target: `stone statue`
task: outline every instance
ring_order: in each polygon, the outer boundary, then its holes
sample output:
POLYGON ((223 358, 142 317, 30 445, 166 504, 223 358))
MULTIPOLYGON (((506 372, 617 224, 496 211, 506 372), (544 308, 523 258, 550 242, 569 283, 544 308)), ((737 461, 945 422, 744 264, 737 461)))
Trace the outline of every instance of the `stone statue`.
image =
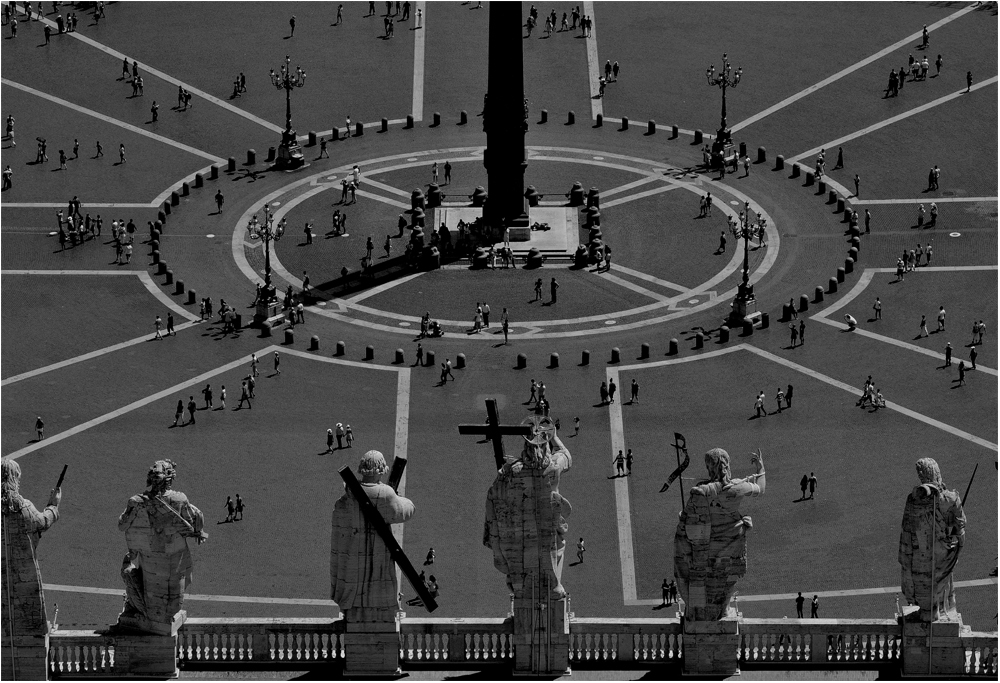
POLYGON ((568 525, 566 521, 572 510, 570 503, 558 492, 561 475, 572 467, 572 456, 558 436, 552 421, 547 417, 532 416, 526 419, 533 425, 533 436, 527 437, 519 458, 508 457, 488 492, 483 544, 492 549, 495 567, 506 575, 508 586, 517 599, 523 597, 532 598, 531 591, 548 588, 551 597, 559 599, 566 595, 561 578, 568 525))
POLYGON ((3 633, 4 637, 34 635, 44 635, 48 630, 42 583, 36 552, 42 533, 51 527, 59 518, 60 488, 51 490, 47 506, 40 513, 31 502, 19 494, 21 471, 17 462, 6 457, 2 461, 2 498, 3 544, 2 578, 3 584, 3 633))
POLYGON ((694 621, 716 621, 728 616, 728 605, 735 591, 736 582, 746 574, 746 531, 752 528, 752 518, 741 515, 739 508, 744 498, 758 496, 765 492, 766 482, 761 453, 753 454, 751 459, 758 471, 744 479, 732 479, 729 454, 721 448, 715 448, 704 454, 709 477, 692 487, 684 509, 680 514, 675 536, 674 574, 685 603, 685 618, 694 621))
MULTIPOLYGON (((374 528, 365 519, 358 503, 350 492, 346 490, 335 504, 332 519, 331 584, 332 598, 344 613, 348 622, 394 622, 399 606, 395 566, 387 547, 374 528)), ((357 471, 367 495, 387 524, 399 524, 409 520, 415 511, 412 501, 396 493, 391 486, 381 483, 380 479, 387 471, 387 465, 382 452, 371 450, 362 457, 357 471)))
POLYGON ((182 610, 183 592, 193 579, 193 563, 187 540, 194 537, 200 545, 207 539, 202 512, 189 502, 185 494, 171 489, 176 475, 176 464, 170 460, 158 460, 148 471, 145 491, 130 498, 118 522, 119 530, 125 532, 128 551, 123 560, 121 573, 126 589, 125 603, 115 628, 172 636, 187 616, 182 610))
POLYGON ((921 483, 908 495, 903 517, 898 556, 902 571, 901 586, 908 603, 919 607, 918 620, 927 622, 956 616, 956 609, 952 573, 964 543, 966 519, 960 497, 956 491, 947 489, 936 461, 931 458, 921 458, 915 465, 921 483))

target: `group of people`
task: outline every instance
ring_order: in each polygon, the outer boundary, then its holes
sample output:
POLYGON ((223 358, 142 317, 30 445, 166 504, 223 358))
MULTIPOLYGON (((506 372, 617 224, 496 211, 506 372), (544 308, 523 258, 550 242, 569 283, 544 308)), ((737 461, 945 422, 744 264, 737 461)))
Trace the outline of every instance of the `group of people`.
POLYGON ((326 438, 327 449, 324 453, 332 453, 334 450, 334 438, 336 438, 337 450, 344 448, 346 443, 346 448, 353 448, 354 435, 351 425, 338 422, 334 429, 327 429, 326 438))
POLYGON ((919 243, 915 249, 904 249, 896 264, 896 273, 897 281, 901 281, 905 279, 905 273, 915 271, 917 267, 922 265, 926 267, 931 265, 933 253, 933 246, 931 242, 927 242, 926 248, 922 247, 919 243), (921 259, 925 259, 925 263, 921 264, 921 259))
MULTIPOLYGON (((786 391, 779 386, 777 389, 775 397, 777 408, 775 413, 780 413, 785 409, 790 409, 792 406, 793 390, 793 385, 789 384, 786 391)), ((765 407, 765 393, 761 389, 756 398, 754 404, 755 418, 763 417, 769 415, 765 407)))
MULTIPOLYGON (((592 17, 581 14, 580 7, 576 5, 570 13, 564 12, 560 23, 555 9, 552 9, 545 19, 544 31, 546 36, 550 36, 554 32, 574 31, 579 23, 582 32, 580 36, 585 37, 592 35, 592 17)), ((538 11, 535 5, 531 5, 525 24, 528 37, 538 22, 538 11)))
POLYGON ((237 493, 235 502, 229 495, 224 506, 227 512, 226 523, 238 521, 242 521, 244 514, 245 504, 239 493, 237 493))
POLYGON ((871 375, 869 375, 866 380, 860 397, 856 404, 857 407, 863 408, 867 406, 872 406, 874 412, 881 408, 885 408, 885 401, 880 390, 875 385, 871 375))
MULTIPOLYGON (((893 68, 890 73, 884 97, 895 97, 904 86, 908 78, 912 76, 911 81, 922 81, 927 79, 930 67, 930 63, 926 54, 919 61, 910 54, 906 65, 900 67, 898 72, 893 68)), ((936 71, 935 76, 939 75, 943 62, 942 54, 938 54, 934 64, 936 71)), ((966 75, 971 87, 971 71, 966 75)))

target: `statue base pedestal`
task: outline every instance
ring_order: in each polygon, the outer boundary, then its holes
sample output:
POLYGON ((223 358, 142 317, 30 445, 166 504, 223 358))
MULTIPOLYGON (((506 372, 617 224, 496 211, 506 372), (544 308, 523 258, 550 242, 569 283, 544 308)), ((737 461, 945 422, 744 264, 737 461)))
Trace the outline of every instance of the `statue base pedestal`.
POLYGON ((930 622, 919 621, 919 609, 914 606, 904 608, 904 615, 899 618, 903 633, 902 656, 902 675, 908 677, 931 677, 954 676, 956 672, 964 671, 966 652, 961 637, 964 633, 971 633, 971 629, 963 624, 959 613, 930 622))
POLYGON ((115 631, 132 631, 161 636, 176 636, 179 629, 185 622, 187 614, 186 610, 179 610, 173 617, 170 622, 156 622, 141 616, 131 616, 119 615, 118 622, 111 628, 115 631))
POLYGON ((682 618, 682 628, 684 648, 683 671, 684 675, 732 676, 740 674, 739 661, 739 618, 735 613, 717 621, 692 621, 682 618))
POLYGON ((0 678, 6 681, 31 680, 48 680, 48 653, 49 637, 46 633, 41 635, 11 636, 6 635, 2 636, 2 668, 0 668, 0 678))
POLYGON ((513 675, 518 676, 560 676, 570 673, 569 662, 569 621, 566 599, 547 599, 543 597, 536 602, 528 598, 515 598, 513 609, 513 628, 514 664, 513 675))
POLYGON ((387 622, 377 621, 361 622, 348 620, 345 615, 344 650, 344 676, 373 676, 383 677, 401 675, 399 663, 400 637, 397 621, 387 622))
POLYGON ((176 665, 177 643, 177 635, 147 635, 135 634, 115 639, 115 665, 116 675, 125 675, 130 677, 173 678, 179 677, 179 670, 176 665))
POLYGON ((256 311, 253 318, 253 327, 259 328, 265 322, 273 322, 274 320, 282 318, 282 302, 275 300, 267 303, 259 302, 256 306, 256 311))

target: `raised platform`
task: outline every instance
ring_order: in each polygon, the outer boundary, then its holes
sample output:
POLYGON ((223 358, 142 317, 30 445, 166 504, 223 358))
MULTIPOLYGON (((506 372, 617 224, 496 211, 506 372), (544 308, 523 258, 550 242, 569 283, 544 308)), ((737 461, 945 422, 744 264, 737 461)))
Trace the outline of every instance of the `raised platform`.
MULTIPOLYGON (((516 258, 525 256, 530 249, 536 248, 547 256, 572 256, 580 242, 577 209, 572 207, 533 207, 528 209, 529 217, 529 224, 546 223, 551 227, 546 231, 537 231, 524 228, 511 228, 510 246, 516 258), (526 235, 528 240, 517 239, 526 235)), ((470 223, 482 216, 482 209, 473 207, 440 207, 434 209, 432 215, 433 223, 428 224, 436 227, 445 223, 451 231, 455 231, 460 220, 470 223)), ((503 242, 499 242, 494 245, 498 248, 504 246, 503 242)))

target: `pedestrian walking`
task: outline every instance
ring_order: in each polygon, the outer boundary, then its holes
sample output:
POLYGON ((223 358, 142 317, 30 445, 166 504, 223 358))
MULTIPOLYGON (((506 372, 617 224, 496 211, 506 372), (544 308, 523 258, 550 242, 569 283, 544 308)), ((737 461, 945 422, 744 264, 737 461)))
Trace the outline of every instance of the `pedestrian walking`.
POLYGON ((634 377, 631 381, 630 389, 631 391, 630 399, 630 403, 639 403, 639 395, 640 385, 634 377))
POLYGON ((202 391, 204 397, 206 409, 210 409, 214 407, 213 402, 213 391, 209 382, 202 391))
POLYGON ((970 355, 971 369, 977 369, 976 361, 978 353, 975 345, 970 348, 970 355))
POLYGON ((961 386, 965 384, 965 380, 966 368, 964 361, 960 361, 958 368, 959 376, 958 384, 961 386))
POLYGON ((783 409, 782 406, 784 399, 784 393, 780 387, 778 387, 775 399, 776 399, 777 409, 776 413, 781 413, 783 409))
POLYGON ((754 409, 755 407, 755 417, 767 416, 766 408, 765 410, 764 405, 764 394, 763 390, 761 390, 755 400, 754 409))
POLYGON ((240 410, 242 407, 244 402, 246 402, 249 408, 252 409, 251 396, 249 392, 247 380, 241 383, 241 396, 240 401, 236 410, 240 410))
POLYGON ((921 338, 929 336, 928 333, 926 320, 926 316, 922 314, 920 324, 920 330, 919 337, 921 338))
POLYGON ((452 176, 451 177, 452 166, 449 161, 446 161, 444 165, 444 180, 445 184, 450 184, 452 176))
POLYGON ((326 438, 327 449, 324 453, 333 453, 334 433, 332 429, 327 429, 326 438))
POLYGON ((584 541, 583 537, 580 537, 577 544, 577 553, 578 563, 584 563, 584 554, 586 550, 584 541))
POLYGON ((860 198, 860 175, 855 173, 854 180, 855 192, 854 194, 856 198, 860 198))
POLYGON ((617 476, 625 476, 625 459, 622 450, 620 449, 614 459, 613 457, 613 462, 616 467, 617 476))
POLYGON ((803 610, 804 606, 805 599, 800 591, 796 599, 795 599, 797 618, 804 618, 803 610))
POLYGON ((939 76, 941 68, 943 64, 943 59, 941 54, 938 54, 936 59, 934 63, 936 70, 935 77, 939 76))
POLYGON ((541 278, 538 278, 535 283, 534 288, 535 297, 534 301, 541 300, 542 296, 542 287, 543 283, 541 278))
POLYGON ((195 424, 196 420, 195 418, 195 414, 197 410, 197 406, 194 400, 193 395, 191 395, 187 404, 187 408, 189 415, 189 424, 195 424))
POLYGON ((786 408, 790 409, 792 405, 793 387, 791 384, 789 384, 785 393, 785 400, 786 408))
POLYGON ((336 431, 335 431, 337 442, 337 449, 339 450, 344 447, 343 442, 346 432, 344 428, 343 423, 338 422, 336 425, 336 431))
POLYGON ((352 427, 348 424, 345 428, 345 440, 348 448, 353 448, 354 437, 352 427))
POLYGON ((289 22, 290 28, 290 36, 288 37, 293 37, 296 23, 296 18, 294 15, 290 18, 289 22))
POLYGON ((157 315, 154 321, 155 333, 154 340, 162 340, 161 330, 162 324, 161 316, 157 315))
POLYGON ((580 431, 580 419, 578 416, 574 418, 574 437, 578 436, 580 431))
POLYGON ((945 366, 948 367, 952 365, 952 358, 953 348, 950 342, 947 342, 945 349, 945 366))
POLYGON ((614 402, 615 394, 617 390, 617 386, 613 379, 609 383, 608 387, 609 399, 609 403, 613 404, 614 402))
POLYGON ((235 512, 235 504, 230 496, 227 496, 227 499, 223 507, 227 510, 227 515, 225 521, 227 523, 232 522, 235 512))
POLYGON ((280 374, 280 359, 279 352, 275 350, 273 359, 274 365, 274 374, 276 375, 280 374))
POLYGON ((805 500, 807 492, 809 481, 809 476, 804 473, 800 481, 801 496, 801 500, 805 500))
POLYGON ((36 420, 35 427, 37 437, 37 441, 40 441, 44 439, 44 422, 40 416, 36 416, 36 420))
POLYGON ((557 291, 560 285, 554 277, 552 277, 550 284, 551 303, 554 304, 557 302, 557 291))
POLYGON ((626 462, 626 472, 629 477, 632 473, 632 466, 634 459, 632 449, 628 449, 625 460, 626 462))
POLYGON ((178 424, 178 423, 183 415, 184 407, 183 400, 179 398, 175 411, 175 419, 172 425, 175 428, 178 424))
POLYGON ((794 322, 790 322, 789 325, 791 337, 791 347, 794 348, 797 346, 798 335, 798 331, 796 326, 794 322))
POLYGON ((608 402, 609 394, 607 384, 605 381, 602 381, 600 391, 601 405, 606 405, 609 401, 608 402))
POLYGON ((235 512, 234 521, 241 521, 243 518, 244 511, 246 507, 242 498, 241 498, 240 494, 236 494, 235 508, 235 512))
POLYGON ((219 397, 220 397, 220 406, 219 410, 225 410, 226 406, 226 390, 225 385, 221 385, 219 397))
POLYGON ((939 306, 939 311, 937 317, 937 331, 939 332, 945 330, 945 326, 946 312, 943 306, 939 306))
MULTIPOLYGON (((452 372, 452 364, 450 359, 446 359, 445 364, 445 376, 450 377, 454 382, 455 378, 452 372)), ((542 391, 544 391, 544 385, 542 385, 542 391)))
POLYGON ((811 602, 811 618, 819 618, 818 616, 819 602, 818 595, 814 595, 814 596, 811 602))
POLYGON ((169 336, 177 336, 174 328, 174 320, 173 313, 169 312, 167 317, 166 328, 166 334, 169 336))
POLYGON ((427 553, 424 562, 424 566, 429 566, 433 564, 435 560, 436 555, 432 546, 427 553))
POLYGON ((967 72, 966 78, 967 84, 967 88, 966 93, 970 92, 973 84, 973 76, 971 70, 967 72))

